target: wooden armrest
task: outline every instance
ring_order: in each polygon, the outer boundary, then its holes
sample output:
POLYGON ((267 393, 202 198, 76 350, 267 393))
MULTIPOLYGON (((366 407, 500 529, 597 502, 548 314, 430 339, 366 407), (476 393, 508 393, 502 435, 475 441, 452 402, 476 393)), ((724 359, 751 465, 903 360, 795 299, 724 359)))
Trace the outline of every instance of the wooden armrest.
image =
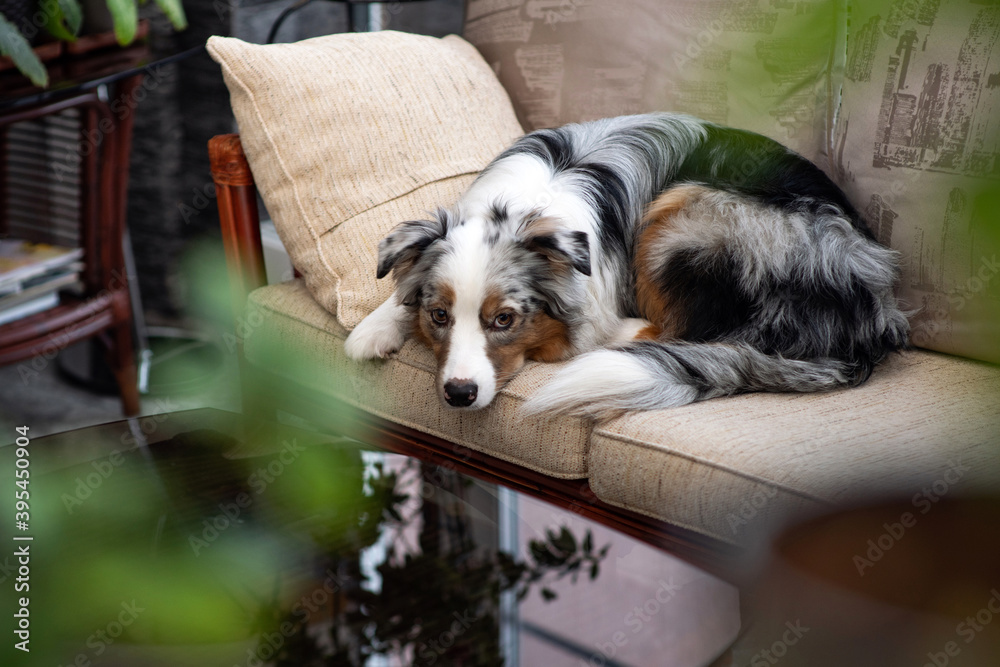
POLYGON ((222 235, 236 314, 240 319, 249 292, 267 284, 260 233, 256 191, 252 172, 244 154, 238 133, 214 136, 208 144, 212 176, 215 183, 222 235))

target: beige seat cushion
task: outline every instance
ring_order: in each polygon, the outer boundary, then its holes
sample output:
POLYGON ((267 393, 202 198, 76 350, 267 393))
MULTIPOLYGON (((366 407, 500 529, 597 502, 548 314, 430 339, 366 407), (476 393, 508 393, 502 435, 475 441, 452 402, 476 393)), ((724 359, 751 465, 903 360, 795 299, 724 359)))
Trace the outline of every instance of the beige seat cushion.
POLYGON ((814 511, 829 503, 856 500, 871 494, 901 493, 910 498, 928 484, 964 493, 1000 479, 1000 368, 931 352, 917 351, 893 356, 861 387, 822 394, 753 394, 698 403, 675 409, 629 414, 596 427, 592 436, 589 461, 591 488, 600 499, 732 542, 744 541, 798 512, 814 511))
POLYGON ((329 35, 292 44, 254 45, 233 38, 211 37, 208 52, 221 64, 244 148, 260 192, 284 244, 315 298, 350 329, 388 298, 393 289, 392 280, 375 280, 377 245, 393 226, 405 220, 426 218, 429 210, 453 204, 482 168, 522 133, 507 95, 477 51, 460 37, 437 38, 387 31, 375 33, 329 35))
POLYGON ((342 350, 347 331, 311 297, 301 280, 262 288, 251 294, 245 319, 245 354, 248 360, 316 391, 318 396, 326 395, 338 398, 369 413, 553 477, 573 479, 585 477, 589 422, 567 416, 550 420, 516 418, 515 412, 529 394, 552 377, 554 365, 530 364, 500 392, 489 409, 473 412, 444 409, 435 391, 436 362, 430 349, 410 339, 394 359, 359 363, 349 360, 342 350))
POLYGON ((902 493, 909 497, 925 488, 965 493, 1000 480, 1000 368, 931 352, 910 352, 890 358, 863 387, 822 394, 755 394, 703 402, 675 409, 629 414, 594 427, 577 418, 521 419, 515 412, 525 398, 553 376, 557 364, 528 364, 485 410, 473 412, 446 410, 434 390, 435 361, 430 351, 411 339, 393 360, 356 364, 343 354, 347 330, 319 306, 300 280, 259 289, 250 296, 245 323, 245 352, 248 360, 324 395, 334 397, 377 416, 557 478, 586 478, 599 499, 734 543, 749 540, 791 516, 875 494, 902 493))

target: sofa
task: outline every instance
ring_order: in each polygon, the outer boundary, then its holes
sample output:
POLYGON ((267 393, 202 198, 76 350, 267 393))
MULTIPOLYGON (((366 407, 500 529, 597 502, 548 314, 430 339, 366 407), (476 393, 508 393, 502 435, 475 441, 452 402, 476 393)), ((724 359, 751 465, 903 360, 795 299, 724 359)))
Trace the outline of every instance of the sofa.
POLYGON ((215 37, 208 45, 228 84, 240 134, 213 138, 210 151, 234 293, 249 412, 271 414, 276 408, 334 430, 522 488, 657 544, 724 576, 734 577, 748 555, 789 522, 840 506, 889 497, 909 498, 929 489, 956 495, 997 489, 1000 473, 1000 277, 996 275, 995 192, 1000 170, 1000 136, 987 118, 1000 112, 995 75, 982 71, 997 42, 1000 8, 986 4, 886 1, 665 3, 646 0, 612 3, 469 0, 464 37, 434 38, 390 32, 322 37, 295 44, 261 46, 215 37), (529 363, 484 411, 460 412, 442 407, 434 391, 435 359, 430 351, 412 339, 388 360, 359 363, 347 359, 343 346, 350 329, 389 295, 392 285, 374 278, 376 243, 393 225, 455 200, 487 162, 523 131, 593 118, 659 109, 681 111, 767 134, 815 161, 848 192, 878 238, 901 254, 900 299, 912 310, 913 348, 891 357, 860 387, 817 394, 747 394, 658 411, 629 413, 600 423, 568 416, 521 417, 517 408, 555 373, 559 364, 529 363), (265 287, 257 219, 258 190, 301 277, 265 287))

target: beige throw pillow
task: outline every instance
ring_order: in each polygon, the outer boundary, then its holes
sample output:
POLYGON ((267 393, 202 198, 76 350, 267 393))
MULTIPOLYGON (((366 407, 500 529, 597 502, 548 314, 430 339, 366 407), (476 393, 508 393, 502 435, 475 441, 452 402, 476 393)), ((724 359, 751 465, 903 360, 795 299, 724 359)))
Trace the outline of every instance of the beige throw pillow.
POLYGON ((392 281, 375 279, 377 243, 399 221, 424 217, 438 205, 451 205, 483 167, 522 133, 507 95, 477 51, 460 37, 435 38, 388 31, 373 33, 331 35, 291 44, 253 45, 233 38, 213 37, 208 40, 208 52, 221 65, 245 150, 260 192, 282 240, 313 296, 350 329, 392 294, 392 281))

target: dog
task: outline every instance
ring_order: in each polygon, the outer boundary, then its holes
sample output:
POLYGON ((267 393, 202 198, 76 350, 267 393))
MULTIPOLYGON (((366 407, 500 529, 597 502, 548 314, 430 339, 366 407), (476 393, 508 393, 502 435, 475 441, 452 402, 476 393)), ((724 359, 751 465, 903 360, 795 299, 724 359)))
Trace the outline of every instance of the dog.
POLYGON ((523 406, 528 413, 557 412, 603 419, 625 411, 664 408, 744 392, 814 392, 864 383, 877 363, 908 344, 909 325, 893 293, 899 270, 897 253, 877 243, 846 195, 813 163, 764 136, 673 113, 653 113, 600 120, 528 133, 492 161, 453 207, 440 209, 428 219, 400 223, 378 246, 377 278, 394 275, 396 292, 353 330, 346 342, 346 355, 357 360, 388 357, 411 335, 432 348, 438 361, 437 389, 445 405, 460 409, 484 408, 527 361, 570 361, 523 406))

